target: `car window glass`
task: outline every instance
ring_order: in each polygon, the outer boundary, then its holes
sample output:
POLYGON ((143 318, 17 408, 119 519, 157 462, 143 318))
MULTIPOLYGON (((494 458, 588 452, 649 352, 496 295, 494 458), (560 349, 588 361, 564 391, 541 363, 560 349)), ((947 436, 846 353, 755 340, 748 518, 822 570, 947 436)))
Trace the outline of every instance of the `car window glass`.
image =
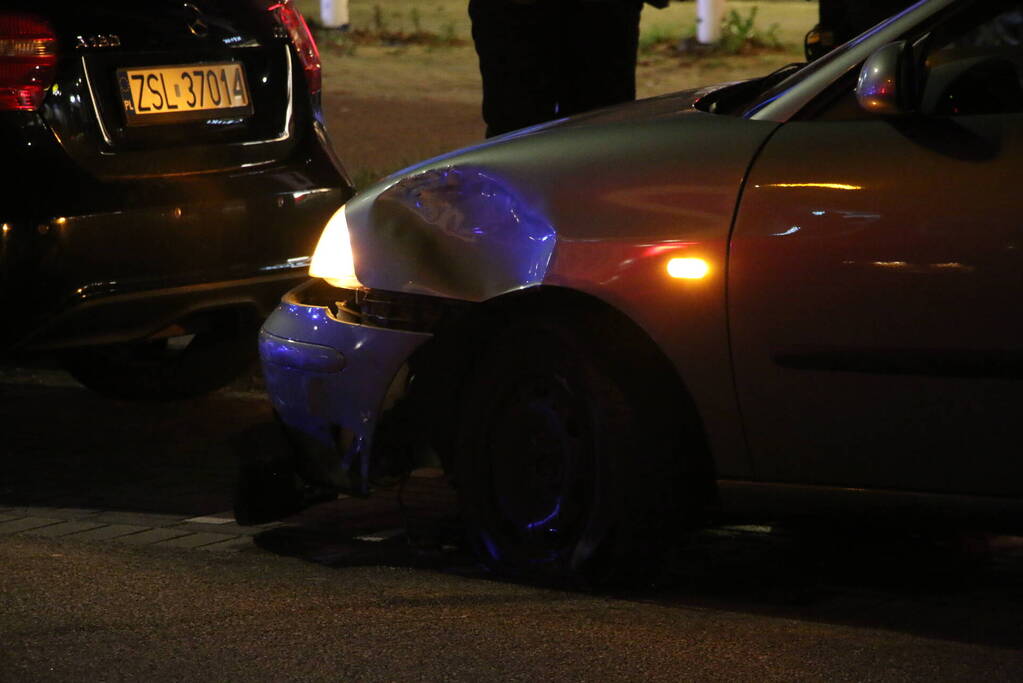
MULTIPOLYGON (((921 113, 933 116, 955 116, 1015 112, 1023 111, 1023 3, 1019 0, 989 0, 975 4, 971 10, 950 15, 923 35, 907 36, 916 46, 922 86, 919 99, 921 113)), ((844 121, 877 118, 877 114, 864 111, 859 105, 855 92, 856 78, 851 74, 797 116, 799 120, 844 121)))
POLYGON ((1023 2, 986 2, 985 10, 971 22, 947 25, 936 31, 924 55, 924 85, 920 101, 920 113, 935 116, 955 116, 1023 112, 1023 2))

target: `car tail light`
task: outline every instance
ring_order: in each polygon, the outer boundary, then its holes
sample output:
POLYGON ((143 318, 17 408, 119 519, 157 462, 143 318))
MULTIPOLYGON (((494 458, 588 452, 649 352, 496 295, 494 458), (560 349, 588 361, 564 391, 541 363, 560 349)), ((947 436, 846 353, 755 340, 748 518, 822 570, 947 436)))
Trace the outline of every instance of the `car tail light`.
POLYGON ((275 13, 278 20, 288 33, 289 37, 297 52, 303 67, 310 92, 314 94, 321 90, 321 64, 319 52, 314 39, 303 16, 294 4, 293 0, 284 0, 273 4, 268 8, 275 13))
POLYGON ((0 12, 0 111, 22 110, 31 111, 38 109, 54 79, 57 56, 56 34, 48 22, 41 18, 21 13, 0 12))

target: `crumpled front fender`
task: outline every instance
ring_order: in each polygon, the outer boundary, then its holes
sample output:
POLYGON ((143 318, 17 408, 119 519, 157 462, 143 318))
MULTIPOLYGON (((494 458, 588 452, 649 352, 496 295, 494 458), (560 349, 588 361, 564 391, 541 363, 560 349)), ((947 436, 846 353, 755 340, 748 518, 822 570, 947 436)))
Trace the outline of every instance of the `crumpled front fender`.
POLYGON ((523 197, 496 173, 469 166, 430 169, 404 177, 377 194, 355 199, 347 208, 360 281, 369 286, 403 291, 473 301, 483 301, 504 293, 542 283, 555 248, 555 232, 539 206, 523 197))

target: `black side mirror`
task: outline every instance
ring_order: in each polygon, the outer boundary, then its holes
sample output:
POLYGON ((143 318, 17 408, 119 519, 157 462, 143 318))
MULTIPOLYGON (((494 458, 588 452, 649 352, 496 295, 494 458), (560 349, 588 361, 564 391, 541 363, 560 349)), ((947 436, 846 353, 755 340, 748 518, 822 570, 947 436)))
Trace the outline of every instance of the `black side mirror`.
POLYGON ((856 90, 857 99, 861 107, 868 112, 890 116, 897 116, 912 113, 916 108, 916 90, 912 70, 912 50, 906 40, 888 44, 875 51, 865 62, 860 72, 856 90))
POLYGON ((836 45, 834 32, 818 24, 807 33, 804 38, 804 51, 807 62, 812 62, 830 52, 836 45))

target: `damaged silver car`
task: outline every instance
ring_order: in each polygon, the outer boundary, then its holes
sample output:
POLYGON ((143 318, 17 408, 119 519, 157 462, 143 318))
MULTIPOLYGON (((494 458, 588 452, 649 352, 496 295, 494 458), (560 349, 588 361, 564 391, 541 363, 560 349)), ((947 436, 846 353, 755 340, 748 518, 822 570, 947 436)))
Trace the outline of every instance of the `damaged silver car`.
POLYGON ((484 561, 501 571, 524 576, 572 576, 596 584, 628 576, 654 563, 677 528, 705 521, 707 510, 847 510, 879 503, 888 510, 932 510, 1018 526, 1023 485, 1023 441, 1017 419, 1023 412, 1023 329, 1011 303, 1023 298, 1019 226, 1023 197, 1014 186, 1023 171, 1023 54, 1017 1, 930 0, 913 6, 810 65, 795 65, 763 79, 665 96, 527 129, 406 169, 354 197, 326 225, 311 266, 312 280, 288 294, 263 327, 260 343, 268 390, 293 448, 287 466, 312 490, 368 492, 378 482, 424 462, 441 462, 457 489, 468 536, 484 561))

